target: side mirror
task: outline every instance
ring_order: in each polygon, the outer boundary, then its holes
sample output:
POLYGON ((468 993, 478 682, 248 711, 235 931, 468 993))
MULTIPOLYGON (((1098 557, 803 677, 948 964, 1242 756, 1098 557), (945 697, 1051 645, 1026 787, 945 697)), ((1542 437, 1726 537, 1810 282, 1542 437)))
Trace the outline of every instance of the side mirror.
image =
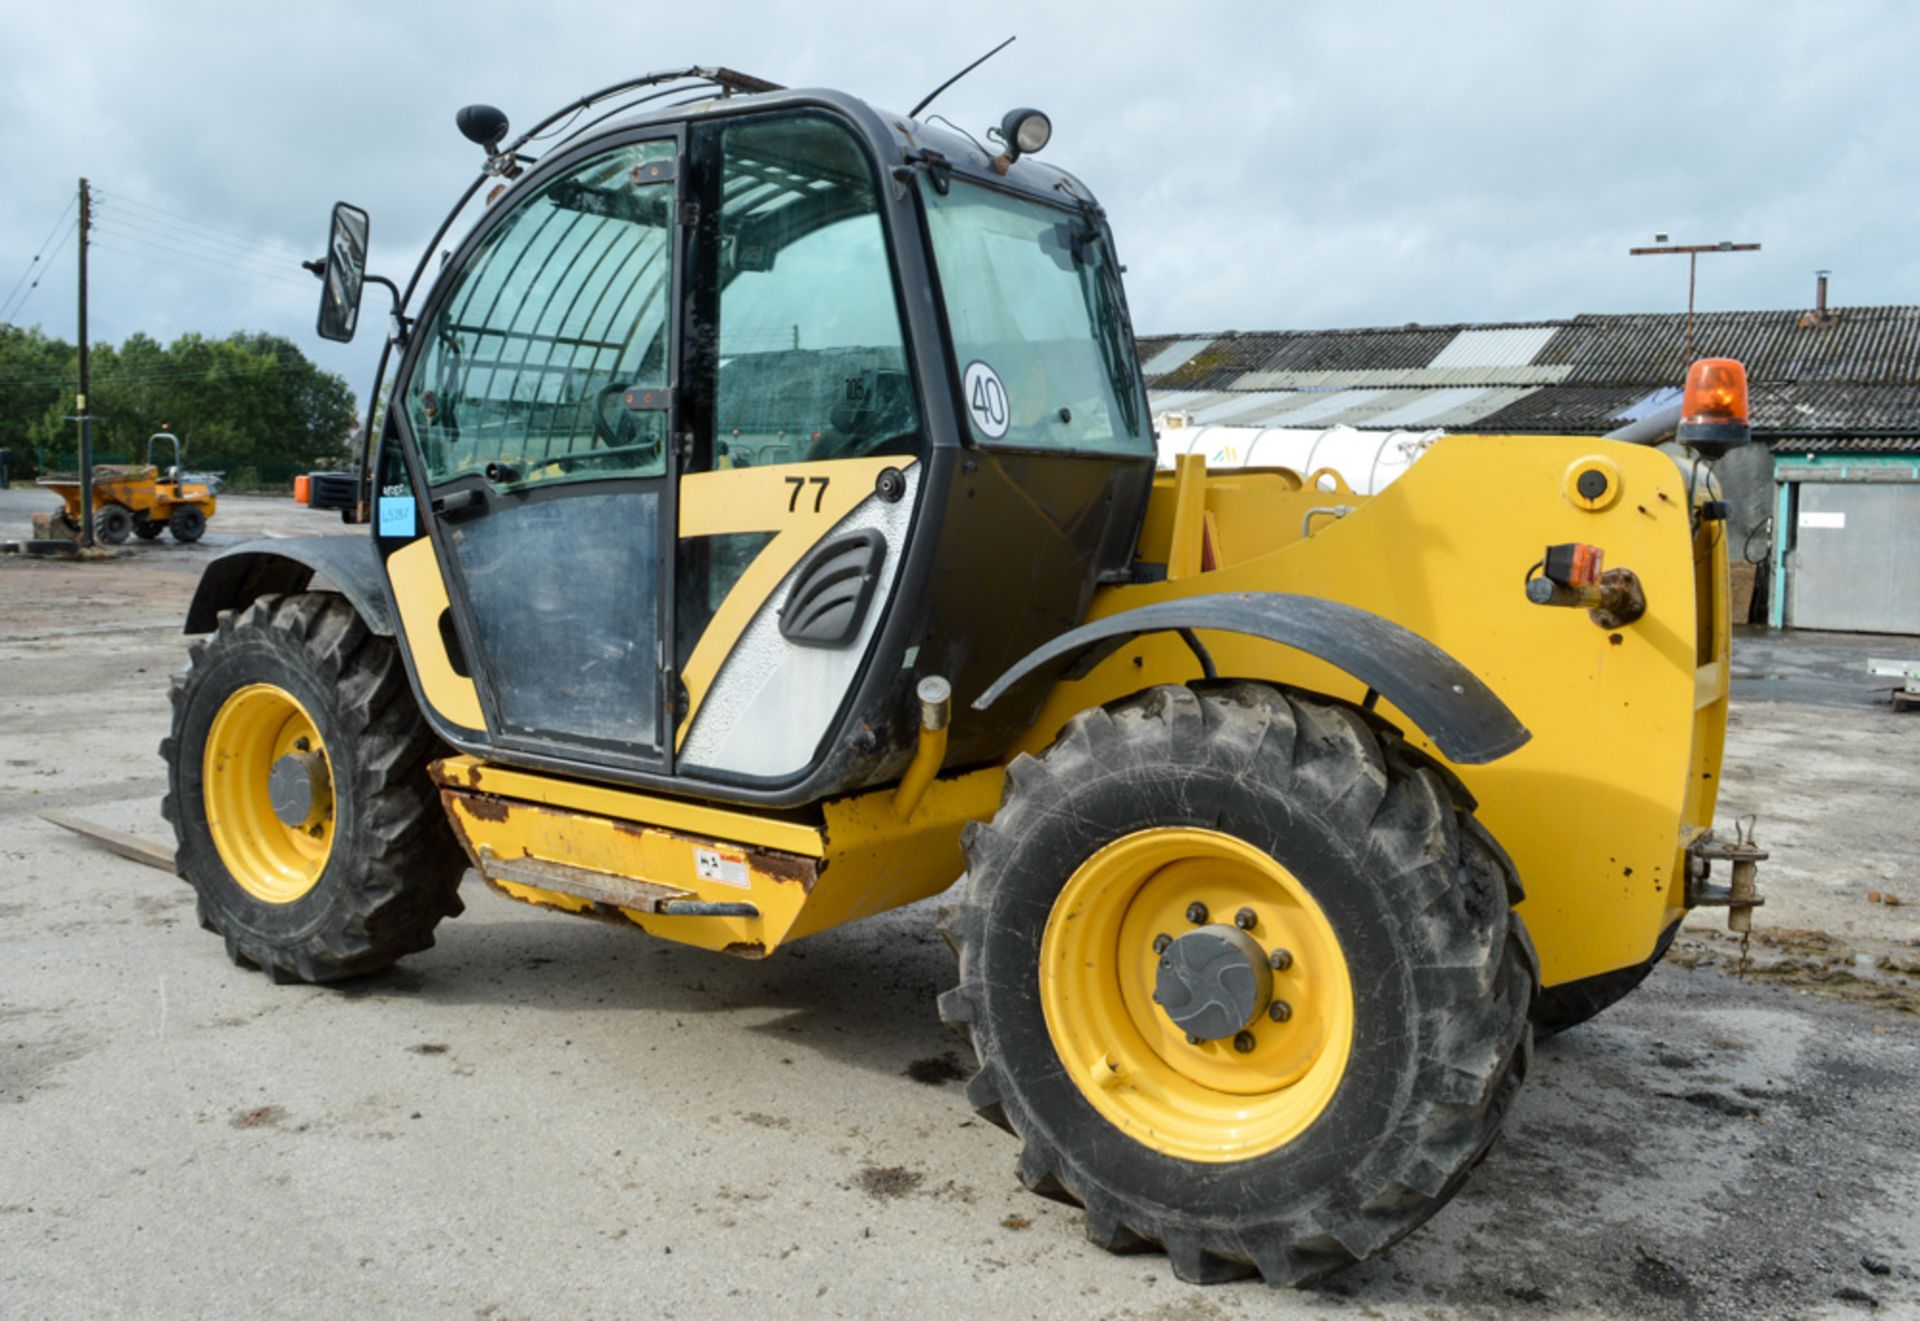
POLYGON ((364 210, 341 201, 333 207, 330 236, 322 276, 322 292, 316 327, 319 337, 339 342, 350 342, 355 334, 364 284, 368 249, 369 217, 364 210))

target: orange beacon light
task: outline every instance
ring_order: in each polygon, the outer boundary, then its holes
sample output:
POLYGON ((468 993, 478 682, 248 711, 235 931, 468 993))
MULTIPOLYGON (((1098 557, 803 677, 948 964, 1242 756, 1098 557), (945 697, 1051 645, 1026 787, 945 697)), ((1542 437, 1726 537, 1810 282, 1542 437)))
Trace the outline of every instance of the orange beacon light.
POLYGON ((1744 365, 1735 359, 1720 358, 1698 360, 1690 369, 1684 392, 1681 417, 1675 439, 1709 459, 1721 458, 1730 450, 1751 442, 1750 413, 1747 380, 1744 365))

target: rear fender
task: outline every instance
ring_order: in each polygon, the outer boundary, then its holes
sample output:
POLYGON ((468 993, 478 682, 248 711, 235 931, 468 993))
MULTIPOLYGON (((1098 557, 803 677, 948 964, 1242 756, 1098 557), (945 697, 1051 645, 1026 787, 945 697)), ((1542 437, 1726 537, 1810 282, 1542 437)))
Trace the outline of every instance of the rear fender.
POLYGON ((1531 735, 1499 697, 1459 661, 1411 631, 1376 614, 1342 603, 1299 594, 1247 592, 1184 597, 1120 612, 1073 629, 1034 651, 1007 671, 972 704, 985 711, 1024 677, 1066 660, 1065 678, 1080 678, 1125 643, 1143 634, 1170 630, 1183 635, 1206 671, 1214 667, 1210 656, 1191 633, 1195 630, 1231 633, 1285 645, 1332 664, 1396 706, 1455 764, 1477 765, 1499 759, 1523 746, 1531 735))

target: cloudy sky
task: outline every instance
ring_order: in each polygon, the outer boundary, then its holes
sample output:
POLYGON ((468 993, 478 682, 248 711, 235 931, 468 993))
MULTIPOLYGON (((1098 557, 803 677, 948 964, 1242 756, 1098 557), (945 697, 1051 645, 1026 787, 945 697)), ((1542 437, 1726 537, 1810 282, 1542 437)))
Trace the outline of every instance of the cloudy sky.
POLYGON ((372 211, 375 268, 400 278, 480 158, 451 124, 460 104, 492 101, 523 126, 583 92, 649 69, 718 62, 794 86, 835 85, 897 111, 1007 34, 1017 43, 943 96, 934 108, 978 132, 1016 103, 1047 109, 1056 125, 1048 155, 1090 182, 1112 214, 1141 333, 1484 321, 1685 307, 1685 259, 1627 257, 1660 230, 1680 241, 1759 241, 1763 252, 1702 260, 1702 308, 1805 306, 1817 267, 1832 267, 1836 303, 1920 303, 1920 99, 1914 89, 1920 6, 1904 3, 1319 3, 1180 0, 958 5, 542 3, 216 4, 72 0, 11 6, 0 43, 0 117, 11 147, 0 207, 0 318, 73 335, 73 243, 58 244, 78 175, 101 190, 92 323, 95 338, 259 329, 290 335, 365 393, 384 317, 374 289, 362 338, 344 350, 312 338, 316 284, 292 263, 321 251, 328 206, 344 197, 372 211))

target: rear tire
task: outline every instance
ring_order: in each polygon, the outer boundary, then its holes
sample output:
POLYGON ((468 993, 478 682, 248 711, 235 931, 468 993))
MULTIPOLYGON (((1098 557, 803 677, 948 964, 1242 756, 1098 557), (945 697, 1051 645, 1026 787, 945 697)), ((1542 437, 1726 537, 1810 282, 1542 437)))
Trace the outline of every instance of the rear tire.
POLYGON ((144 541, 150 541, 158 538, 166 529, 166 523, 143 517, 136 517, 133 526, 133 534, 144 541))
POLYGON ((94 539, 99 544, 117 545, 126 542, 134 529, 134 518, 131 510, 123 504, 113 503, 98 507, 94 517, 94 539))
MULTIPOLYGON (((1204 1284, 1257 1272, 1273 1285, 1301 1285, 1379 1252, 1416 1227, 1448 1200, 1491 1145, 1528 1066, 1537 963, 1514 905, 1521 895, 1509 859, 1471 817, 1471 800, 1453 778, 1353 709, 1255 683, 1234 683, 1200 691, 1164 686, 1111 709, 1082 712, 1042 757, 1016 760, 997 816, 968 830, 965 895, 942 925, 959 958, 960 984, 941 998, 942 1017, 972 1043, 981 1065, 967 1092, 979 1112, 1022 1138, 1018 1177, 1032 1190, 1082 1203, 1088 1238, 1115 1253, 1162 1246, 1179 1278, 1204 1284), (1050 959, 1057 933, 1095 911, 1061 906, 1108 857, 1157 832, 1267 859, 1304 891, 1337 939, 1302 957, 1342 962, 1350 1040, 1330 1089, 1243 1151, 1235 1145, 1296 1084, 1259 1082, 1254 1096, 1230 1073, 1216 1091, 1180 1082, 1199 1050, 1230 1070, 1242 1044, 1128 1033, 1161 1008, 1127 1002, 1105 1016, 1113 1052, 1064 1056, 1060 982, 1081 976, 1080 999, 1097 998, 1101 981, 1050 959), (1227 1114, 1244 1101, 1249 1121, 1222 1125, 1216 1151, 1169 1135, 1196 1105, 1227 1114), (1155 1112, 1151 1097, 1170 1090, 1179 1103, 1155 1112)), ((1071 946, 1088 968, 1107 947, 1116 962, 1159 957, 1140 932, 1178 923, 1181 892, 1143 928, 1122 922, 1125 940, 1071 946)), ((1209 882, 1215 859, 1164 864, 1124 900, 1131 913, 1169 877, 1209 882)), ((1254 1011, 1244 1060, 1315 1012, 1309 992, 1287 1021, 1254 1011)), ((1285 906, 1277 899, 1249 931, 1284 930, 1285 906)), ((1125 1001, 1129 974, 1123 970, 1111 984, 1125 1001)))
POLYGON ((191 646, 189 668, 172 682, 173 728, 159 749, 170 770, 163 814, 175 825, 177 874, 196 890, 201 925, 223 936, 234 962, 266 970, 276 980, 333 981, 379 970, 407 954, 430 947, 436 923, 463 910, 456 890, 467 864, 425 768, 442 749, 421 719, 392 639, 373 636, 348 602, 334 593, 265 597, 222 617, 213 637, 191 646), (306 824, 285 826, 278 797, 267 811, 267 774, 297 748, 303 757, 322 756, 327 770, 306 824))
POLYGON ((204 533, 206 525, 206 515, 198 506, 184 505, 174 508, 167 521, 168 531, 176 542, 186 544, 197 542, 204 533))

